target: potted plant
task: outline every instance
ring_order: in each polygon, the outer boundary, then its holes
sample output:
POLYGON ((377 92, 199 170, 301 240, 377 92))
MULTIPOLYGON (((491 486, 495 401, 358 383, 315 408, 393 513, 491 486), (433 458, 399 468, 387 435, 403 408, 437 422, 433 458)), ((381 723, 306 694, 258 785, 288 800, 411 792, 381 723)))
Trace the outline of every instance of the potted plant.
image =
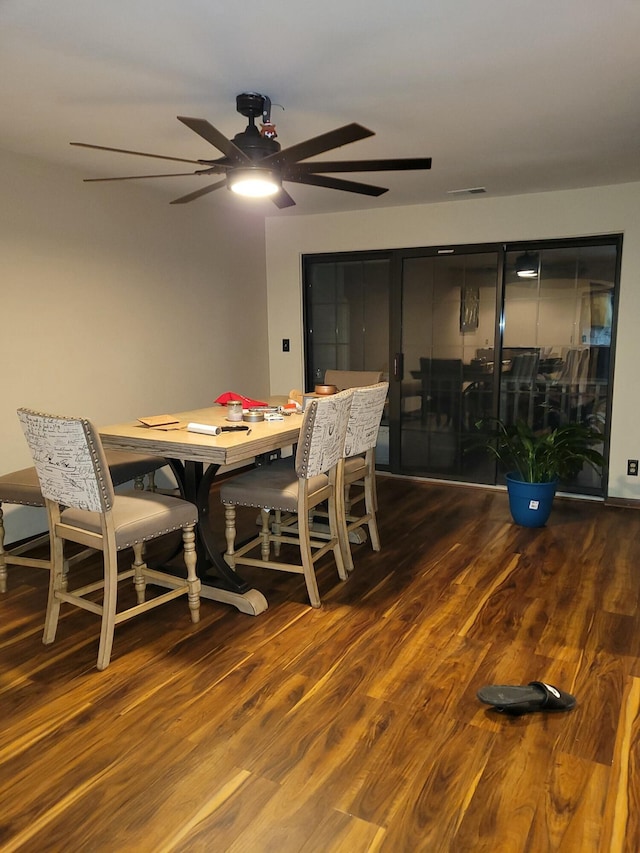
MULTIPOLYGON (((517 524, 533 527, 543 526, 549 518, 558 481, 569 481, 577 476, 586 463, 599 473, 605 462, 603 454, 595 447, 603 442, 603 435, 592 427, 578 423, 570 423, 551 428, 536 430, 520 419, 515 425, 507 425, 499 419, 494 419, 495 429, 484 447, 495 455, 505 469, 511 514, 517 524)), ((475 425, 480 429, 487 421, 480 421, 475 425)))

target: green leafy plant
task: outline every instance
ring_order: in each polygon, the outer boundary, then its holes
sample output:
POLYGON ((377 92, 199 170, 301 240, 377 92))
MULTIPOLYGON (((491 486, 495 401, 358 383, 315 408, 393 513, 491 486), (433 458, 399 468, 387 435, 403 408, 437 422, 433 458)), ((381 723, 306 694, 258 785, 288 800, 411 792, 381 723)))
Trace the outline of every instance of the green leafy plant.
MULTIPOLYGON (((495 455, 508 473, 517 473, 522 481, 532 483, 550 482, 556 480, 569 481, 576 477, 586 463, 599 473, 605 462, 603 454, 595 447, 603 442, 603 435, 588 425, 571 423, 536 431, 521 419, 514 425, 507 426, 500 419, 493 419, 489 422, 496 426, 484 447, 495 455)), ((478 429, 486 427, 487 421, 483 420, 476 423, 478 429)))

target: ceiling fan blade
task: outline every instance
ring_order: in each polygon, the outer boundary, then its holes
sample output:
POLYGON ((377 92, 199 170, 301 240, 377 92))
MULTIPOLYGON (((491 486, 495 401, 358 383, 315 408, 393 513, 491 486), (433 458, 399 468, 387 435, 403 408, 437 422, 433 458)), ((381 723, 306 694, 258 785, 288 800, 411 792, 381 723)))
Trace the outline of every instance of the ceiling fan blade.
POLYGON ((211 192, 227 185, 226 179, 222 180, 181 197, 170 202, 170 204, 181 204, 190 202, 211 192))
POLYGON ((299 163, 291 166, 285 171, 297 172, 301 174, 318 173, 356 172, 367 171, 395 171, 431 169, 432 158, 397 158, 389 159, 350 161, 331 161, 299 163))
POLYGON ((388 188, 384 188, 372 185, 335 178, 311 174, 288 179, 298 183, 323 187, 372 196, 379 196, 388 191, 388 188))
MULTIPOLYGON (((119 177, 91 178, 86 178, 82 180, 85 182, 100 182, 113 181, 136 180, 150 178, 158 178, 184 176, 191 176, 201 174, 203 173, 199 171, 194 172, 176 173, 168 173, 153 175, 139 175, 119 177)), ((210 173, 208 169, 205 173, 206 174, 210 173)))
POLYGON ((374 132, 356 123, 352 123, 342 127, 299 143, 274 154, 267 156, 259 164, 277 167, 295 163, 329 150, 375 135, 374 132))
POLYGON ((284 188, 281 188, 277 194, 271 197, 273 202, 279 209, 283 209, 291 206, 295 206, 295 202, 293 199, 284 188))
POLYGON ((154 154, 143 152, 129 150, 75 142, 71 142, 70 145, 80 147, 84 147, 92 149, 121 153, 173 161, 197 164, 197 165, 202 163, 202 161, 154 154))
POLYGON ((240 165, 244 165, 252 163, 251 159, 237 146, 230 140, 214 127, 205 119, 178 116, 177 118, 184 124, 223 153, 226 157, 234 163, 240 165))

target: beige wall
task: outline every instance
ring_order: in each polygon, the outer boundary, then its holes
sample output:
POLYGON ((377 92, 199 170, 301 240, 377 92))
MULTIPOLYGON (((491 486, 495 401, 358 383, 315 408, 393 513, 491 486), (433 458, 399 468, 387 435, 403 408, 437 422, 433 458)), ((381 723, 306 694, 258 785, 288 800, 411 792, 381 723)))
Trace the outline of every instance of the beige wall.
MULTIPOLYGON (((152 414, 208 405, 226 389, 259 397, 269 393, 263 217, 239 218, 237 205, 215 204, 209 197, 185 206, 170 206, 167 197, 140 184, 82 184, 80 173, 0 151, 0 203, 1 313, 0 474, 32 464, 15 412, 20 405, 58 413, 82 414, 101 424, 152 414)), ((8 541, 28 534, 20 518, 33 517, 32 511, 6 508, 19 516, 7 525, 8 541)))
POLYGON ((626 459, 640 457, 640 395, 635 393, 640 354, 640 183, 506 198, 475 198, 439 204, 328 215, 271 218, 266 222, 270 366, 272 390, 303 386, 302 303, 300 281, 301 255, 308 253, 541 239, 624 233, 619 317, 611 437, 609 496, 640 499, 640 479, 626 477, 626 459), (281 338, 291 339, 291 353, 281 353, 281 338))

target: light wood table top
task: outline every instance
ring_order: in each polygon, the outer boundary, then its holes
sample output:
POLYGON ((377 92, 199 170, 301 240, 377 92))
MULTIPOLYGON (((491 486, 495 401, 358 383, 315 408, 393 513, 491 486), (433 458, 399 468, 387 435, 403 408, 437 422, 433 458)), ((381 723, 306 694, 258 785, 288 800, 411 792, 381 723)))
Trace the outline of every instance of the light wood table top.
MULTIPOLYGON (((303 415, 296 413, 284 416, 283 421, 268 421, 244 424, 251 431, 224 432, 216 437, 187 431, 186 429, 168 430, 145 426, 137 421, 101 427, 99 431, 104 447, 109 448, 219 465, 227 465, 248 460, 258 455, 297 443, 303 415)), ((192 422, 216 426, 235 426, 226 419, 226 407, 215 406, 171 414, 179 421, 186 423, 192 422)))

